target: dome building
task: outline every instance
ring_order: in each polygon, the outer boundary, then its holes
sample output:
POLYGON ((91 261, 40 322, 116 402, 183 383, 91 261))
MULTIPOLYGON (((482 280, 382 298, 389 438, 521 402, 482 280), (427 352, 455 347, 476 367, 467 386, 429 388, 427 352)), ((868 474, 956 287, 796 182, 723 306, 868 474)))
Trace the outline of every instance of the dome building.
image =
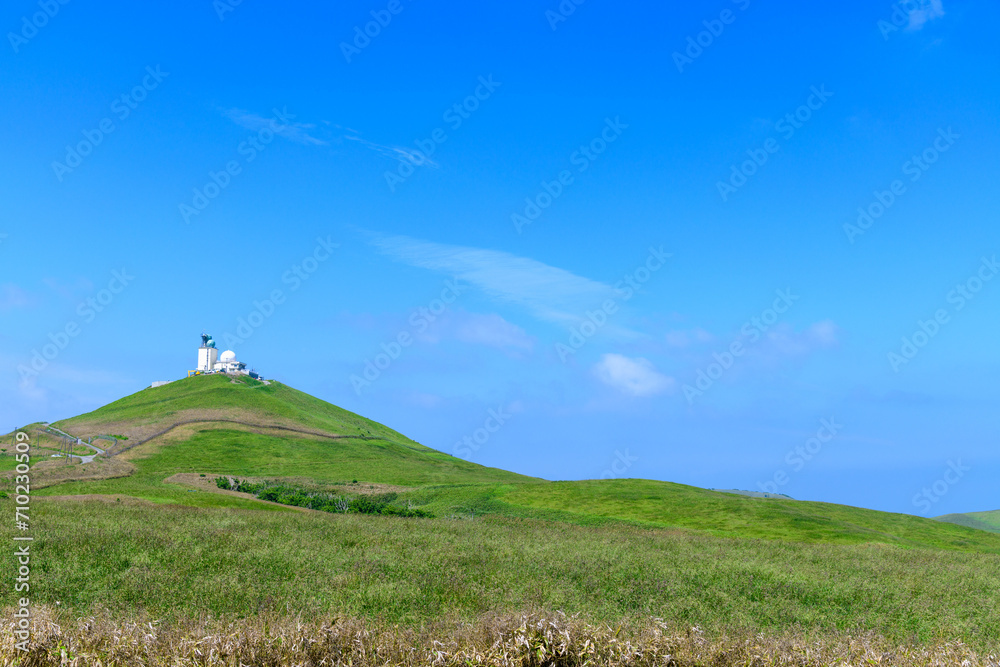
POLYGON ((234 352, 230 350, 226 350, 220 355, 218 360, 214 365, 213 371, 232 374, 248 374, 244 363, 238 361, 234 352))
POLYGON ((235 352, 227 350, 219 354, 216 344, 212 336, 202 333, 202 344, 198 349, 198 364, 195 370, 189 371, 188 375, 215 373, 250 375, 246 368, 246 364, 237 360, 235 352))

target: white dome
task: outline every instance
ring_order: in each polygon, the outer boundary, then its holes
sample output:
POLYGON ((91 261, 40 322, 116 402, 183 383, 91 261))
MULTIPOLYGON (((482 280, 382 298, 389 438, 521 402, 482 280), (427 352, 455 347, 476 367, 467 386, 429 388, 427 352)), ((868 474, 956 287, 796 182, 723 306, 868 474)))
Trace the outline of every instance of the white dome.
POLYGON ((222 362, 228 362, 233 361, 237 358, 234 352, 230 350, 226 350, 220 355, 219 360, 222 362))

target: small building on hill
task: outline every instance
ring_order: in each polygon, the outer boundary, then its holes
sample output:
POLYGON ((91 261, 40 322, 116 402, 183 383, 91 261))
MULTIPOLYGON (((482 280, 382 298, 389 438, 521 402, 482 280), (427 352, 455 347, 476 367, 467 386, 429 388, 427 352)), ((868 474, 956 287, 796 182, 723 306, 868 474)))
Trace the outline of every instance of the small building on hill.
POLYGON ((237 360, 235 352, 227 350, 219 354, 216 344, 212 336, 202 333, 202 343, 198 350, 198 364, 196 369, 188 372, 188 376, 203 374, 220 373, 257 376, 255 372, 246 370, 246 364, 237 360))

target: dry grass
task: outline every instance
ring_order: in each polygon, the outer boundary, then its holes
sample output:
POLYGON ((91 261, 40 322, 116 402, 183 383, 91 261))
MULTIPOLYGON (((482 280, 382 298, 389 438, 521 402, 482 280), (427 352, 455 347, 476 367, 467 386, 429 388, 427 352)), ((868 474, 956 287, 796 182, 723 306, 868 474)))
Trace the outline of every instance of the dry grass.
MULTIPOLYGON (((100 434, 117 433, 128 436, 129 440, 119 442, 108 450, 111 455, 117 455, 156 439, 171 435, 173 440, 186 439, 198 430, 210 427, 234 429, 252 433, 285 437, 316 437, 338 439, 353 437, 320 429, 304 427, 293 420, 280 418, 267 418, 265 423, 261 416, 247 410, 230 408, 226 409, 191 409, 179 411, 162 421, 139 425, 135 422, 74 420, 72 434, 84 438, 100 434)), ((361 439, 381 439, 363 437, 361 439)))
MULTIPOLYGON (((126 477, 132 474, 135 470, 135 466, 127 461, 120 459, 97 457, 90 463, 80 466, 78 458, 73 459, 73 465, 67 465, 64 459, 43 461, 32 465, 32 489, 39 489, 67 482, 80 481, 90 481, 126 477)), ((11 470, 0 473, 0 487, 10 486, 15 475, 15 471, 11 470)))
POLYGON ((129 440, 122 443, 126 446, 133 444, 137 441, 143 441, 173 425, 193 422, 221 420, 227 421, 232 420, 252 423, 258 420, 249 411, 232 408, 223 409, 187 409, 163 416, 148 423, 141 423, 134 420, 123 421, 78 417, 71 420, 68 432, 79 437, 85 437, 113 433, 128 436, 129 440))
POLYGON ((290 618, 228 621, 192 620, 170 624, 148 619, 119 622, 105 614, 79 619, 64 619, 50 607, 35 609, 34 630, 28 653, 15 649, 12 609, 4 611, 0 655, 3 664, 26 667, 99 665, 103 667, 255 666, 272 667, 353 665, 359 667, 390 665, 411 666, 560 666, 564 665, 762 667, 783 665, 814 666, 999 667, 998 656, 980 656, 959 642, 946 642, 930 647, 895 646, 876 636, 832 636, 820 639, 789 635, 784 637, 748 636, 705 637, 697 627, 679 630, 654 619, 640 619, 615 627, 596 625, 558 613, 533 613, 483 617, 473 624, 440 623, 417 630, 354 619, 303 620, 290 618))
POLYGON ((80 494, 78 495, 46 496, 36 499, 41 502, 77 502, 82 503, 95 502, 99 502, 107 504, 113 504, 133 506, 138 505, 150 507, 154 507, 155 503, 145 499, 121 495, 117 496, 94 494, 80 494))

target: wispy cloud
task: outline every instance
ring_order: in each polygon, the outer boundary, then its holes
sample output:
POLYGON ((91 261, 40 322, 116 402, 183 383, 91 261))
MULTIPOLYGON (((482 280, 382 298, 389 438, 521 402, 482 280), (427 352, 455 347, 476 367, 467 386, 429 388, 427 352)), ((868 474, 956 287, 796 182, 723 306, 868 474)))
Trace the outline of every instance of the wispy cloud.
POLYGON ((667 332, 665 336, 666 343, 669 347, 678 348, 685 348, 693 344, 700 343, 709 343, 714 341, 715 337, 703 328, 695 328, 689 331, 683 330, 672 330, 667 332))
POLYGON ((675 380, 658 372, 650 362, 643 358, 631 358, 617 354, 605 354, 593 368, 594 374, 604 383, 624 393, 638 397, 655 395, 664 391, 673 390, 676 386, 675 380))
POLYGON ((825 320, 811 325, 803 331, 796 331, 788 324, 779 324, 766 334, 766 343, 761 347, 767 352, 771 352, 777 356, 799 356, 806 355, 816 350, 839 346, 839 329, 833 321, 825 320))
MULTIPOLYGON (((22 400, 33 405, 45 405, 54 398, 64 398, 68 395, 66 387, 72 385, 85 388, 91 393, 95 388, 129 386, 135 380, 116 372, 102 369, 88 368, 55 362, 51 362, 37 375, 23 375, 17 385, 17 393, 22 400), (39 385, 38 379, 43 379, 43 384, 59 387, 56 391, 39 385)), ((9 357, 0 357, 0 365, 8 365, 12 368, 23 363, 27 368, 26 360, 9 357)))
MULTIPOLYGON (((919 0, 916 7, 909 10, 909 23, 906 29, 913 30, 920 30, 927 22, 945 15, 941 0, 919 0)), ((901 2, 901 6, 905 9, 905 5, 901 2)))
POLYGON ((318 138, 311 133, 318 127, 312 123, 307 123, 283 121, 275 116, 265 117, 255 113, 240 109, 234 108, 223 111, 225 115, 240 126, 253 131, 258 131, 268 127, 277 135, 289 140, 300 144, 321 146, 328 145, 328 141, 318 138))
POLYGON ((19 380, 18 387, 18 391, 21 397, 26 400, 31 402, 40 403, 46 401, 48 397, 47 391, 37 386, 36 378, 30 377, 19 380))
POLYGON ((16 308, 22 308, 27 306, 31 303, 31 299, 27 292, 14 283, 7 283, 0 286, 0 311, 4 311, 16 308))
POLYGON ((439 167, 439 164, 416 149, 398 145, 378 143, 362 137, 358 130, 324 120, 319 126, 315 123, 293 122, 289 118, 284 120, 277 114, 268 117, 242 109, 233 108, 222 111, 224 115, 242 127, 256 132, 268 127, 277 135, 294 142, 307 145, 325 146, 335 143, 352 142, 393 160, 407 163, 414 166, 439 167))
POLYGON ((72 283, 64 283, 53 277, 45 277, 42 282, 51 290, 63 298, 70 300, 75 300, 79 298, 83 295, 93 291, 94 287, 93 283, 89 280, 85 278, 78 278, 72 283))
POLYGON ((444 402, 444 398, 438 395, 414 391, 404 394, 404 400, 408 403, 423 409, 433 409, 441 406, 444 402))
POLYGON ((509 322, 497 314, 482 315, 478 314, 464 314, 458 320, 455 336, 460 342, 479 344, 504 350, 532 351, 535 340, 520 327, 509 322))
POLYGON ((363 138, 357 132, 349 133, 344 134, 341 138, 345 140, 355 142, 386 157, 402 162, 406 162, 415 166, 427 166, 437 168, 439 165, 432 159, 424 155, 415 149, 394 145, 386 145, 373 142, 363 138))
POLYGON ((442 273, 474 285, 493 298, 525 307, 541 319, 566 325, 578 323, 588 309, 594 309, 605 300, 620 296, 613 287, 534 260, 499 251, 442 244, 401 236, 386 236, 371 233, 369 242, 384 254, 409 265, 442 273))

